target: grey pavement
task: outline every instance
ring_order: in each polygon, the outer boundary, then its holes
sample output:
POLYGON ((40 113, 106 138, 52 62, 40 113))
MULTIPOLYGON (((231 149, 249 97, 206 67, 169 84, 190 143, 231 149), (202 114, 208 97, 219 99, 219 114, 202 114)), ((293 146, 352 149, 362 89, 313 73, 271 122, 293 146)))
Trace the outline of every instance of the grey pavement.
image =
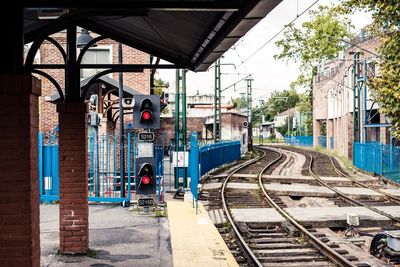
MULTIPOLYGON (((129 266, 157 266, 168 267, 173 265, 171 247, 169 226, 167 217, 155 217, 154 214, 142 215, 116 204, 99 205, 95 204, 89 205, 89 247, 91 251, 88 256, 62 256, 57 253, 59 245, 59 209, 58 204, 47 205, 43 204, 40 207, 40 218, 41 266, 57 267, 60 266, 75 267, 88 266, 92 267, 129 266)), ((169 158, 165 158, 165 190, 174 189, 169 185, 173 179, 170 173, 170 165, 169 158)), ((173 194, 165 194, 167 199, 172 198, 173 194)))
POLYGON ((156 217, 150 214, 146 215, 141 215, 124 207, 113 204, 107 205, 89 205, 89 247, 91 251, 87 256, 65 256, 57 254, 59 243, 59 227, 58 223, 59 215, 59 209, 58 204, 46 205, 42 204, 40 210, 41 266, 65 266, 78 267, 82 266, 99 267, 122 266, 172 266, 172 258, 169 227, 167 218, 163 217, 156 217))

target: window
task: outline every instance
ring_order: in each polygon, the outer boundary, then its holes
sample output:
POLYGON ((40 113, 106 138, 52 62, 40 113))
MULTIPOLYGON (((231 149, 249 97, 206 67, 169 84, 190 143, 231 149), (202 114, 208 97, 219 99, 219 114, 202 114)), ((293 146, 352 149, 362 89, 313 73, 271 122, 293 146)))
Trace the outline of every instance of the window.
MULTIPOLYGON (((87 51, 86 52, 82 60, 82 64, 111 64, 111 55, 110 48, 92 48, 87 51)), ((81 74, 80 72, 81 79, 85 79, 86 78, 94 75, 104 70, 105 69, 81 69, 81 74)))

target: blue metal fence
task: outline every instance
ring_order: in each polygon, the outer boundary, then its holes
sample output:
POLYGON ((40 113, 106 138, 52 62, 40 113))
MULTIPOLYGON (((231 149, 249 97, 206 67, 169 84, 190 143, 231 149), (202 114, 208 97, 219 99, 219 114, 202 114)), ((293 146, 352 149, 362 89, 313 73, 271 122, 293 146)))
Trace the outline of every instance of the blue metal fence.
POLYGON ((330 149, 334 149, 334 138, 332 135, 330 138, 330 149))
POLYGON ((285 136, 285 143, 290 145, 305 146, 313 146, 313 136, 285 136))
MULTIPOLYGON (((125 136, 125 187, 125 197, 121 197, 121 184, 119 155, 120 151, 118 142, 119 138, 115 135, 98 134, 95 132, 89 135, 88 140, 88 200, 96 202, 115 202, 130 201, 134 188, 134 179, 136 172, 136 168, 135 159, 137 158, 136 137, 134 133, 128 132, 125 136)), ((39 132, 38 139, 39 186, 40 194, 40 199, 47 202, 59 200, 59 177, 58 140, 56 132, 46 133, 39 132)), ((154 145, 154 154, 157 164, 156 168, 157 186, 157 192, 158 200, 162 201, 164 177, 164 144, 154 145)))
POLYGON ((361 143, 355 142, 353 149, 353 165, 361 169, 375 174, 384 176, 395 181, 400 181, 400 148, 392 146, 376 143, 361 143))
POLYGON ((326 136, 318 136, 318 144, 324 148, 326 148, 327 144, 326 136))
POLYGON ((240 141, 230 141, 226 142, 221 142, 200 147, 199 151, 200 153, 200 176, 204 175, 204 174, 213 169, 224 164, 240 159, 241 154, 240 149, 240 141))
POLYGON ((58 145, 57 132, 53 131, 45 134, 40 132, 38 134, 38 160, 39 164, 38 168, 39 174, 39 187, 40 197, 42 201, 49 202, 53 201, 58 200, 59 190, 59 182, 58 159, 58 145))

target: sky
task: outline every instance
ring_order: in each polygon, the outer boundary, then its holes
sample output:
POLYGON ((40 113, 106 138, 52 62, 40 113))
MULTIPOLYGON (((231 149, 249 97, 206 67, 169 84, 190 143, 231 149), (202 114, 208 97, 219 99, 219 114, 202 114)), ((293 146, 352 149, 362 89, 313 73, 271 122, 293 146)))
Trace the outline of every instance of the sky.
MULTIPOLYGON (((221 88, 223 89, 234 83, 249 74, 252 74, 253 82, 253 105, 257 105, 259 100, 268 98, 272 91, 281 91, 290 88, 290 83, 296 79, 299 73, 299 65, 292 62, 288 63, 274 59, 274 55, 279 53, 279 49, 276 47, 275 42, 283 37, 283 34, 279 34, 276 38, 263 47, 259 52, 247 60, 250 55, 264 44, 299 14, 313 4, 317 0, 284 0, 224 54, 220 64, 230 64, 221 66, 221 88), (232 64, 235 64, 236 69, 232 64)), ((196 73, 191 71, 187 73, 187 95, 202 94, 214 94, 214 69, 210 67, 209 71, 196 73)), ((227 101, 228 99, 240 97, 240 93, 246 93, 246 83, 243 81, 221 93, 227 101)), ((175 70, 158 70, 157 77, 170 83, 169 92, 175 93, 175 70)), ((358 30, 372 21, 368 14, 361 13, 357 13, 351 17, 352 23, 355 26, 353 32, 358 30)), ((338 1, 325 0, 321 0, 311 8, 315 9, 320 5, 327 5, 338 1)), ((295 21, 296 26, 309 19, 307 12, 295 21)))

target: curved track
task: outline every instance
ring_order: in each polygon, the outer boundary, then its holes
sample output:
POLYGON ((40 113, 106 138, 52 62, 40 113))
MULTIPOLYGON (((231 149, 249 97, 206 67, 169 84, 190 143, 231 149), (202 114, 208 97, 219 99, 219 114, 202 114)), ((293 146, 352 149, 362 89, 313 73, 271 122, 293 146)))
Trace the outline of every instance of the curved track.
MULTIPOLYGON (((276 203, 276 201, 266 191, 262 182, 262 176, 267 169, 282 158, 282 153, 279 152, 278 157, 274 160, 262 168, 258 173, 258 184, 261 189, 264 197, 270 206, 276 209, 289 223, 301 233, 314 248, 322 254, 334 264, 338 266, 355 266, 354 264, 327 245, 312 233, 300 224, 276 203)), ((255 266, 264 266, 252 250, 245 236, 243 236, 232 216, 226 200, 227 185, 234 174, 248 166, 255 163, 265 157, 266 153, 265 150, 259 150, 262 155, 241 165, 229 174, 222 185, 221 194, 222 205, 228 221, 230 224, 241 247, 250 263, 255 266)))

